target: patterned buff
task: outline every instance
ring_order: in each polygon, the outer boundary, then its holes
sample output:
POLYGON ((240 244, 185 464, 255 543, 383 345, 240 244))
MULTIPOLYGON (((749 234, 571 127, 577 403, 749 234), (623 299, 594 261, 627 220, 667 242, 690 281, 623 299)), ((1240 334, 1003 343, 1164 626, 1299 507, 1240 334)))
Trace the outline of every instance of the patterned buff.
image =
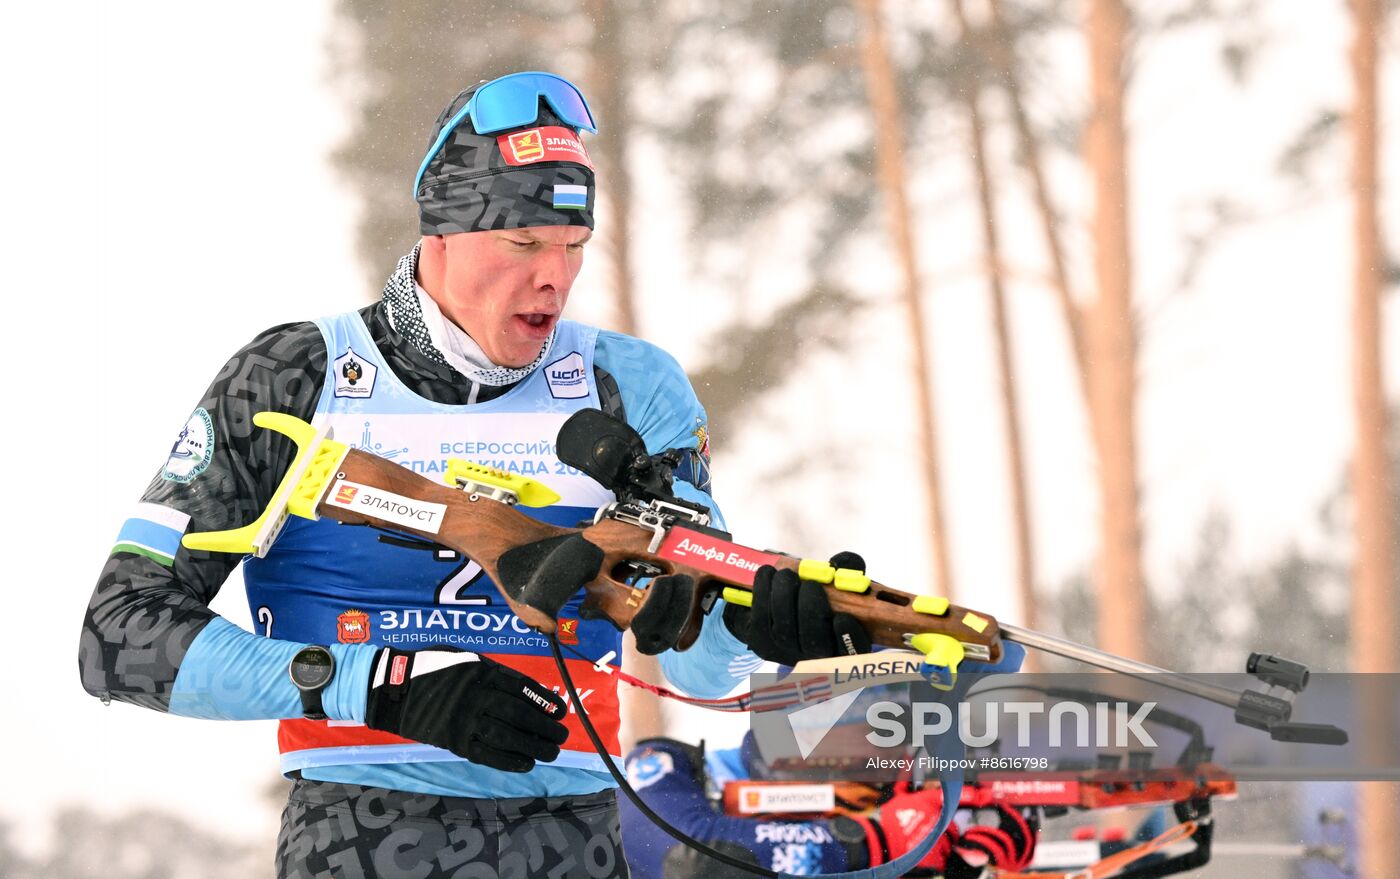
MULTIPOLYGON (((542 103, 536 121, 530 126, 487 135, 477 135, 469 118, 462 120, 428 164, 415 195, 420 211, 421 234, 430 235, 539 226, 574 225, 592 228, 595 197, 594 172, 585 147, 574 129, 567 127, 542 103)), ((463 108, 478 86, 461 91, 438 118, 429 144, 435 143, 444 124, 463 108)))
POLYGON ((426 357, 435 363, 454 369, 475 383, 492 387, 514 384, 527 376, 543 362, 553 345, 558 328, 549 336, 536 359, 524 367, 514 368, 490 365, 471 338, 444 317, 431 299, 424 295, 420 297, 415 279, 420 243, 408 254, 401 258, 385 285, 383 299, 391 326, 426 357), (445 336, 451 332, 462 336, 454 346, 445 336), (436 327, 438 340, 433 332, 436 327))

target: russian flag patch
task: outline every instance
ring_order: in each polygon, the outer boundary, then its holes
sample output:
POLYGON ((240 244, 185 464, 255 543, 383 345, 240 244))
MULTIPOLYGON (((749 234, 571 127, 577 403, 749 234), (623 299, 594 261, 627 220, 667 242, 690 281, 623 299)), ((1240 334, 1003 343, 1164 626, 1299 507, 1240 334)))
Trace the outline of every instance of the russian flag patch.
POLYGON ((113 552, 129 552, 143 555, 167 567, 172 566, 183 535, 189 524, 190 516, 170 507, 151 503, 140 503, 134 514, 123 524, 119 532, 113 552))
POLYGON ((582 210, 587 208, 587 189, 586 185, 568 184, 555 184, 553 188, 553 208, 560 209, 582 210))

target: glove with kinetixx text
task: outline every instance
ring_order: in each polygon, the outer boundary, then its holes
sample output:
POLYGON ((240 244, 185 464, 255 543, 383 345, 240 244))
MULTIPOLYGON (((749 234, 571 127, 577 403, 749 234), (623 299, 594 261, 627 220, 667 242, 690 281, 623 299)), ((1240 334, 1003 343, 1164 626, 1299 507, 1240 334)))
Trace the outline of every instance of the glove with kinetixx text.
POLYGON ((508 772, 530 771, 537 761, 553 762, 568 734, 562 723, 566 705, 557 694, 520 672, 473 652, 447 649, 405 651, 386 646, 377 655, 369 681, 366 726, 451 751, 464 759, 508 772))
MULTIPOLYGON (((850 614, 833 612, 822 583, 803 579, 794 571, 764 565, 756 571, 752 588, 752 605, 748 609, 732 603, 725 607, 724 620, 731 632, 760 658, 786 665, 793 665, 802 660, 870 653, 872 642, 863 626, 850 614)), ((843 551, 830 559, 830 568, 865 573, 865 563, 860 555, 843 551)))

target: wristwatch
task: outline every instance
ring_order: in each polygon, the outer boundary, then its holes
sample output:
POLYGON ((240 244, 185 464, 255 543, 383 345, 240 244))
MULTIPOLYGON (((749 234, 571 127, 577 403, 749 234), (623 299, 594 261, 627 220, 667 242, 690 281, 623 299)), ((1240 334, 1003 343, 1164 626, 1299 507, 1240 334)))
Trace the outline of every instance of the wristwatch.
POLYGON ((295 654, 289 665, 289 675, 292 682, 299 690, 304 716, 312 720, 328 720, 322 706, 322 691, 333 678, 335 666, 333 654, 324 646, 312 645, 303 648, 295 654))

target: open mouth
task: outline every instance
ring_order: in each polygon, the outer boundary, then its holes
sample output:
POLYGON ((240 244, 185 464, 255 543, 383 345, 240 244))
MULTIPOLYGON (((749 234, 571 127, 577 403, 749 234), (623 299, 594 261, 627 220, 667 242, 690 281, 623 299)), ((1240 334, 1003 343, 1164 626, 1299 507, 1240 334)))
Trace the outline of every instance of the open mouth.
POLYGON ((542 339, 552 331, 558 319, 558 315, 546 312, 518 313, 515 318, 524 333, 528 336, 542 339))

